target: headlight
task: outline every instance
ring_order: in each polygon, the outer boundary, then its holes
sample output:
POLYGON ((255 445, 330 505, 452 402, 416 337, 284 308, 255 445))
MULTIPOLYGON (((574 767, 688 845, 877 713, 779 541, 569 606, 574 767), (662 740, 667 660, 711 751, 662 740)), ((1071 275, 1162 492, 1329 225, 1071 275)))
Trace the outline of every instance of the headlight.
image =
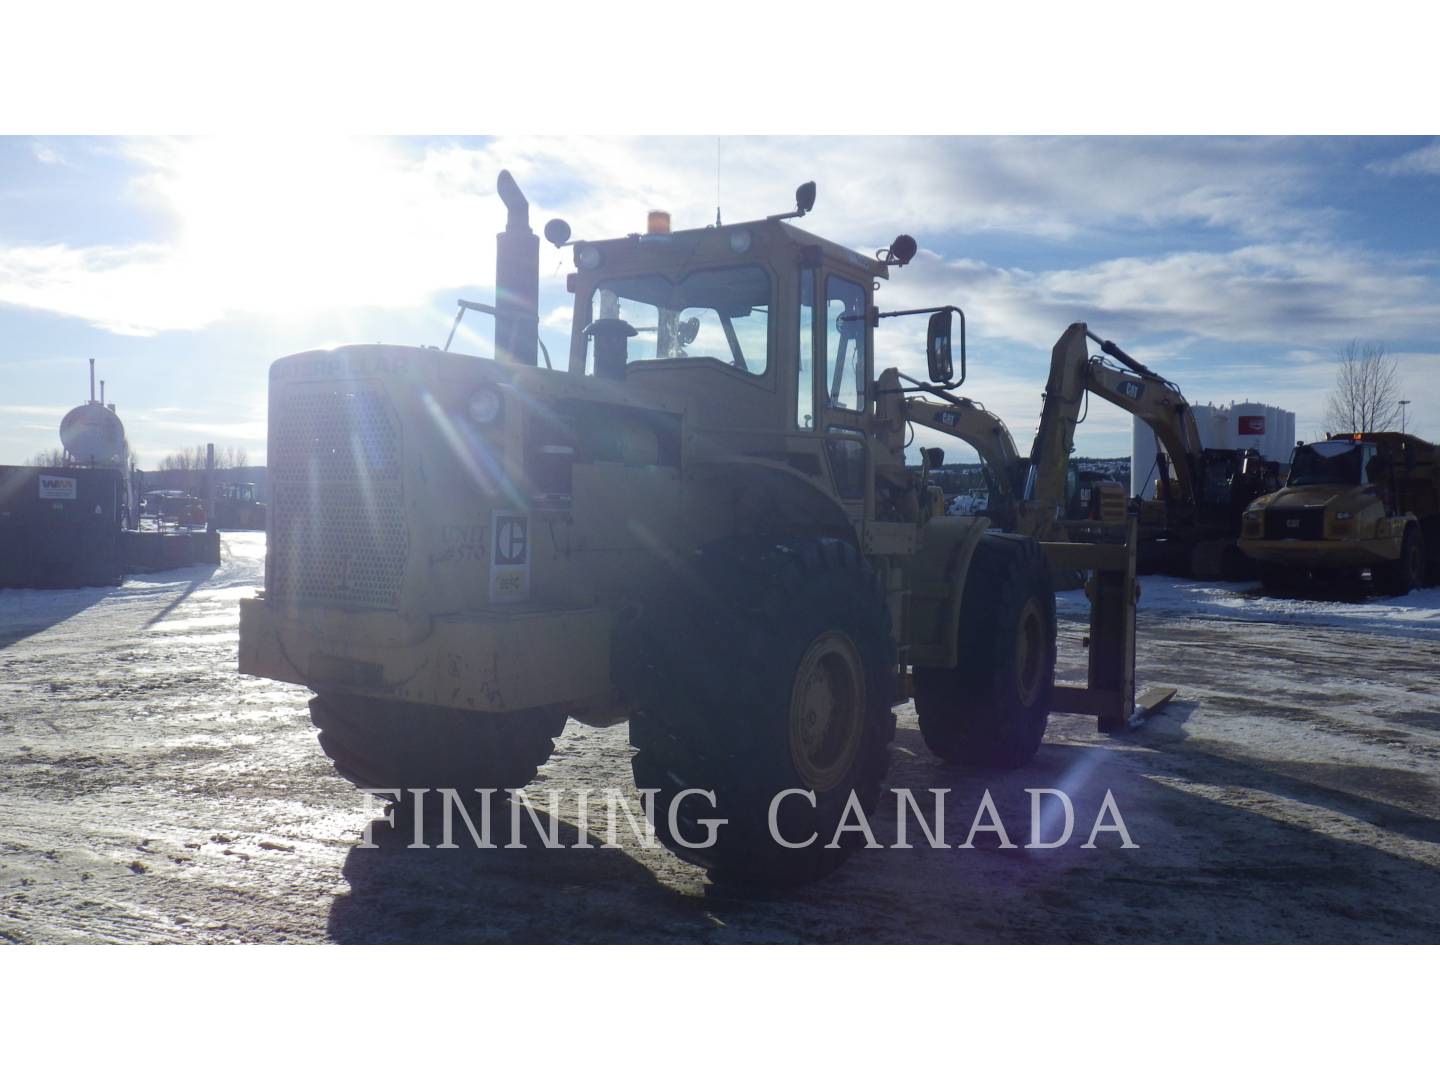
POLYGON ((1351 520, 1353 516, 1352 512, 1342 510, 1335 513, 1335 520, 1338 522, 1351 520))
POLYGON ((1243 515, 1243 521, 1254 523, 1260 521, 1261 515, 1259 511, 1251 510, 1246 510, 1243 515))
POLYGON ((752 243, 752 236, 748 230, 742 229, 731 233, 729 240, 729 246, 734 254, 744 254, 749 251, 752 243))
POLYGON ((575 263, 578 268, 584 270, 593 270, 599 267, 601 262, 601 253, 598 248, 590 245, 586 245, 575 248, 575 263))
POLYGON ((502 407, 502 400, 498 390, 492 387, 482 387, 474 392, 469 399, 467 410, 471 420, 480 425, 488 425, 499 417, 502 407))

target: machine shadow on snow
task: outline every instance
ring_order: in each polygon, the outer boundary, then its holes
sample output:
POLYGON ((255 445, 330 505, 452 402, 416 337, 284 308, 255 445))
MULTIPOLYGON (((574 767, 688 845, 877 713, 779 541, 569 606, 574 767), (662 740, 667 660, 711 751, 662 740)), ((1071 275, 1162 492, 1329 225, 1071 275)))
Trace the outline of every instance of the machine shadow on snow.
POLYGON ((62 589, 0 589, 0 649, 47 630, 107 600, 138 594, 136 584, 162 585, 183 583, 186 587, 157 613, 146 621, 146 627, 162 620, 216 575, 218 568, 209 564, 187 568, 149 573, 127 575, 127 584, 118 586, 96 586, 62 589))
MULTIPOLYGON (((373 822, 374 849, 353 848, 342 869, 351 893, 334 901, 328 919, 329 937, 340 943, 852 941, 962 942, 1129 941, 1428 941, 1440 932, 1431 902, 1440 874, 1422 864, 1185 790, 1185 782, 1238 787, 1335 811, 1416 840, 1440 843, 1440 821, 1344 790, 1364 781, 1338 765, 1277 769, 1266 761, 1197 751, 1185 728, 1194 705, 1179 704, 1161 722, 1116 738, 1116 748, 1047 742, 1029 765, 1014 771, 958 768, 935 760, 914 728, 897 731, 889 786, 908 789, 928 812, 931 789, 946 788, 945 850, 930 847, 912 814, 906 828, 911 850, 897 849, 896 798, 887 790, 868 821, 882 850, 861 851, 833 876, 795 889, 750 894, 707 886, 695 893, 663 882, 628 849, 603 848, 603 826, 588 833, 594 849, 576 849, 577 827, 536 810, 542 829, 558 828, 561 848, 543 848, 539 829, 522 814, 524 848, 477 849, 456 820, 456 850, 409 850, 414 820, 397 813, 397 828, 373 822), (1058 788, 1072 795, 1076 835, 1058 849, 1030 850, 1030 788, 1058 788), (1093 851, 1082 848, 1106 791, 1112 792, 1138 849, 1122 850, 1116 834, 1101 834, 1093 851), (1016 849, 1001 850, 993 833, 978 834, 974 850, 959 850, 987 790, 1016 849)), ((508 811, 497 805, 495 844, 509 841, 508 811)), ((426 842, 439 843, 439 813, 423 824, 426 842)), ((1059 830, 1054 820, 1041 820, 1046 840, 1059 830)))
MULTIPOLYGON (((371 822, 374 848, 354 847, 341 870, 352 891, 334 902, 328 918, 328 937, 338 943, 520 943, 646 940, 655 937, 658 924, 702 918, 693 902, 661 884, 652 872, 621 848, 605 848, 604 829, 587 831, 586 840, 593 848, 575 848, 582 838, 576 825, 535 809, 540 828, 522 813, 519 849, 502 846, 510 842, 509 804, 496 802, 495 848, 477 848, 457 815, 454 821, 455 850, 435 850, 442 836, 440 810, 428 808, 422 829, 430 850, 411 849, 415 819, 407 811, 396 809, 394 829, 381 818, 371 822), (554 830, 561 846, 545 848, 543 836, 554 830)), ((478 810, 466 807, 477 822, 478 810)))

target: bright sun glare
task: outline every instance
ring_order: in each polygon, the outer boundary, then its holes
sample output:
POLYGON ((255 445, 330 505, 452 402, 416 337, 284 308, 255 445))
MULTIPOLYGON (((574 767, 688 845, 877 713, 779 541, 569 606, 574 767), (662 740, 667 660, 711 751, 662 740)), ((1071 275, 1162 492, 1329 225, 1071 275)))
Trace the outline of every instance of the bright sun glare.
POLYGON ((442 283, 472 281, 487 262, 461 238, 486 232, 475 220, 484 211, 484 200, 433 173, 423 158, 410 159, 382 140, 309 136, 291 139, 205 139, 171 145, 149 185, 174 210, 180 230, 166 270, 175 303, 188 302, 199 310, 240 310, 288 315, 310 310, 366 304, 416 304, 442 283))

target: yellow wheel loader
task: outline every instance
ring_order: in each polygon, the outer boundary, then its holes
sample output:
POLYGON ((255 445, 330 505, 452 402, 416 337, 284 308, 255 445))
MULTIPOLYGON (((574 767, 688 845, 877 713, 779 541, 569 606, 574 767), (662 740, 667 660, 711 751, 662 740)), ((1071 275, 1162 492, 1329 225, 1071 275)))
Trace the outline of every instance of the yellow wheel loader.
POLYGON ((848 805, 870 811, 882 789, 896 706, 915 693, 928 744, 945 759, 980 766, 1017 767, 1037 753, 1053 707, 1094 714, 1111 730, 1134 714, 1134 550, 1123 545, 1039 544, 1034 538, 989 531, 988 519, 945 517, 939 489, 904 466, 907 424, 946 425, 913 403, 931 393, 946 405, 965 373, 964 315, 955 307, 889 312, 876 307, 876 287, 916 253, 905 235, 871 259, 793 225, 814 204, 814 184, 800 186, 794 211, 740 224, 674 231, 658 212, 643 235, 574 241, 565 222, 550 221, 545 238, 573 253, 573 322, 565 365, 537 364, 538 241, 520 188, 504 172, 497 183, 509 219, 498 239, 496 304, 464 304, 495 315, 496 357, 371 344, 300 353, 270 367, 270 518, 264 594, 241 604, 240 671, 309 686, 321 743, 343 775, 398 799, 405 788, 518 789, 543 765, 567 717, 591 726, 629 721, 634 773, 664 844, 717 879, 790 883, 824 875, 851 852, 854 832, 833 839, 848 805), (1088 686, 1055 687, 1056 617, 1047 561, 1097 569, 1088 686), (879 367, 872 342, 881 319, 926 316, 928 382, 879 367))

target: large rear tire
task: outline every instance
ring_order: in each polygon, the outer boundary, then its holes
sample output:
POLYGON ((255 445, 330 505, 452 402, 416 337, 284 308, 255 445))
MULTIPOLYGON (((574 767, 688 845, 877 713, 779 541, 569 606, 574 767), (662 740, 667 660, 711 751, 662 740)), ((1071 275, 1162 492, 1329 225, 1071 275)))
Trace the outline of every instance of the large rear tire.
POLYGON ((518 789, 529 783, 553 751, 555 739, 564 727, 566 716, 555 710, 533 710, 504 714, 487 714, 351 695, 323 694, 310 699, 311 719, 319 730, 319 742, 339 773, 363 789, 400 789, 416 788, 451 788, 464 792, 479 788, 518 789))
POLYGON ((831 538, 779 544, 757 539, 710 544, 672 592, 672 602, 647 635, 649 683, 630 723, 635 784, 642 790, 653 790, 656 834, 678 857, 707 869, 713 881, 744 885, 791 885, 817 879, 837 868, 863 838, 857 831, 834 835, 852 798, 867 816, 876 806, 894 732, 895 652, 885 595, 879 578, 853 545, 831 538), (711 834, 702 819, 724 819, 707 847, 711 834), (703 795, 678 796, 691 789, 714 794, 714 804, 703 795), (806 793, 780 797, 789 788, 806 793))
POLYGON ((1032 760, 1044 738, 1053 692, 1057 631, 1054 598, 1047 561, 1032 538, 991 533, 980 540, 967 573, 960 614, 958 665, 954 668, 916 668, 914 673, 915 703, 922 736, 931 751, 946 762, 982 767, 1016 768, 1032 760))

